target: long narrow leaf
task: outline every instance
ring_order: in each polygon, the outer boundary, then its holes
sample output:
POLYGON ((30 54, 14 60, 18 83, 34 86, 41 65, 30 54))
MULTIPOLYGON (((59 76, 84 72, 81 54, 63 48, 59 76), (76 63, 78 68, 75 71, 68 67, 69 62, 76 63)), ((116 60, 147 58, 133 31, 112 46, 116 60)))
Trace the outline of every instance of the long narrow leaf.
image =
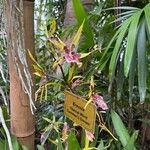
POLYGON ((147 69, 146 64, 146 37, 145 28, 145 24, 144 19, 140 25, 138 33, 137 45, 138 61, 138 85, 140 97, 140 102, 143 103, 145 99, 146 91, 146 83, 147 71, 146 67, 147 69))
POLYGON ((64 150, 60 137, 59 133, 58 136, 58 150, 64 150))
MULTIPOLYGON (((123 30, 127 28, 128 27, 128 23, 130 23, 131 18, 129 18, 126 20, 121 24, 122 26, 118 29, 113 37, 106 48, 106 49, 101 59, 99 64, 101 64, 101 63, 106 61, 106 57, 109 58, 107 57, 108 53, 108 52, 110 48, 113 43, 117 38, 121 33, 122 35, 123 30)), ((118 47, 118 43, 116 46, 118 47)))
POLYGON ((120 61, 118 72, 117 79, 117 100, 120 100, 123 89, 123 87, 125 79, 124 72, 123 67, 124 69, 124 62, 123 64, 124 58, 123 56, 121 63, 120 61))
POLYGON ((104 11, 109 10, 119 9, 124 10, 141 10, 139 8, 135 7, 126 6, 123 6, 119 7, 115 7, 104 9, 103 8, 104 11))
POLYGON ((37 145, 37 149, 40 150, 45 150, 43 146, 39 145, 37 145))
POLYGON ((14 136, 11 137, 13 148, 13 150, 19 150, 19 144, 16 137, 14 136))
POLYGON ((106 60, 106 58, 108 55, 109 50, 111 46, 116 39, 121 30, 119 29, 121 28, 119 28, 109 43, 104 52, 104 54, 103 54, 101 59, 100 60, 99 64, 101 67, 102 61, 104 63, 106 60))
POLYGON ((120 32, 117 38, 117 39, 114 49, 111 59, 109 69, 109 74, 110 80, 112 78, 112 74, 114 73, 117 62, 117 58, 116 60, 118 54, 120 50, 120 48, 124 38, 125 38, 125 35, 128 29, 128 27, 131 21, 131 18, 129 18, 129 20, 128 18, 120 28, 121 31, 120 32))
POLYGON ((99 145, 97 149, 98 150, 105 150, 104 144, 103 140, 101 140, 99 145))
POLYGON ((55 33, 57 24, 55 19, 53 19, 51 23, 50 30, 48 31, 49 35, 48 37, 50 37, 55 33))
POLYGON ((81 25, 84 20, 85 20, 84 24, 83 31, 85 35, 85 43, 87 47, 88 48, 92 46, 93 46, 94 42, 93 37, 93 33, 88 21, 86 13, 83 6, 82 5, 81 1, 79 0, 72 0, 73 4, 73 6, 75 14, 76 17, 79 25, 81 25))
POLYGON ((134 50, 133 57, 131 63, 131 65, 129 73, 129 105, 132 106, 132 101, 133 95, 132 97, 133 93, 134 82, 136 71, 137 59, 136 61, 137 54, 135 48, 134 50))
POLYGON ((75 135, 72 131, 69 135, 68 140, 68 150, 81 150, 81 149, 75 135))
POLYGON ((135 13, 135 12, 139 10, 130 10, 128 11, 122 12, 116 16, 122 16, 135 13))
POLYGON ((116 22, 125 20, 125 19, 130 17, 132 14, 127 14, 129 15, 125 15, 118 18, 111 22, 111 23, 115 23, 116 22))
POLYGON ((3 150, 7 150, 8 148, 6 142, 6 140, 1 139, 0 142, 0 148, 3 150))
POLYGON ((149 30, 149 35, 150 33, 150 2, 149 4, 145 6, 144 10, 146 19, 147 26, 149 30))
POLYGON ((127 40, 127 46, 125 54, 124 67, 125 76, 127 77, 129 72, 130 67, 132 58, 133 57, 133 53, 135 46, 136 39, 137 33, 137 29, 139 21, 142 11, 139 11, 139 12, 132 16, 132 21, 130 26, 128 35, 127 40))
POLYGON ((122 121, 118 114, 114 111, 111 111, 111 114, 113 125, 117 134, 118 135, 121 142, 124 148, 126 146, 128 142, 130 137, 129 134, 122 121))
POLYGON ((72 45, 76 46, 78 43, 81 36, 81 34, 83 29, 84 21, 83 21, 77 32, 74 37, 72 43, 72 45))
POLYGON ((125 146, 123 150, 136 150, 135 146, 135 142, 138 136, 138 131, 135 131, 130 138, 127 145, 125 146))

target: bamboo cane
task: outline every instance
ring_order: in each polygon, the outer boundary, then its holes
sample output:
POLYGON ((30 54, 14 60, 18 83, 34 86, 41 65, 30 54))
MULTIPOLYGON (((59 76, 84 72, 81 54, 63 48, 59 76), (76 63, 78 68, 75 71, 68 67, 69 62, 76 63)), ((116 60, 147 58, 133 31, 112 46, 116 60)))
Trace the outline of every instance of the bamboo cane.
MULTIPOLYGON (((12 49, 10 49, 8 53, 9 57, 9 65, 10 85, 10 102, 11 122, 11 132, 17 137, 21 144, 25 145, 29 150, 34 150, 34 134, 35 130, 34 123, 34 116, 31 112, 30 102, 28 96, 23 89, 21 81, 18 74, 14 60, 13 55, 12 49)), ((23 13, 24 19, 23 17, 24 27, 24 32, 25 50, 29 49, 34 52, 34 17, 33 19, 34 13, 34 7, 33 2, 29 1, 23 1, 23 9, 24 9, 23 13)), ((21 71, 23 72, 23 68, 21 63, 19 61, 19 66, 21 71)), ((29 61, 27 59, 29 66, 29 70, 31 70, 31 65, 29 61)), ((16 39, 11 39, 14 40, 16 39)))

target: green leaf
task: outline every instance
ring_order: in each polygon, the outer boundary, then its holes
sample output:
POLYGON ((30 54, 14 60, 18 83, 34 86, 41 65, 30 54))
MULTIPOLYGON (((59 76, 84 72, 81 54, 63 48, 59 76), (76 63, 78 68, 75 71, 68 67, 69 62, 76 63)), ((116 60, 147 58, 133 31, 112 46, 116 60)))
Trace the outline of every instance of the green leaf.
POLYGON ((39 145, 37 145, 37 149, 40 150, 45 150, 43 146, 39 145))
POLYGON ((72 80, 74 73, 75 68, 75 64, 74 64, 70 67, 69 71, 68 80, 68 82, 72 80))
POLYGON ((48 32, 48 37, 50 37, 55 33, 57 24, 55 19, 53 18, 51 23, 50 30, 48 32))
POLYGON ((118 136, 120 141, 124 148, 126 146, 128 142, 130 137, 128 132, 121 119, 118 114, 114 111, 112 109, 111 114, 113 125, 115 129, 116 133, 118 136))
POLYGON ((65 76, 68 74, 70 66, 70 63, 66 62, 64 62, 62 66, 64 73, 65 76))
POLYGON ((144 9, 146 20, 147 26, 149 31, 149 35, 150 33, 150 3, 148 4, 144 7, 144 9))
POLYGON ((98 145, 97 150, 105 150, 104 144, 103 140, 101 140, 99 146, 98 145))
MULTIPOLYGON (((102 63, 104 68, 107 63, 111 55, 110 53, 108 57, 109 50, 111 46, 116 39, 118 35, 121 31, 121 28, 119 28, 116 32, 115 34, 109 43, 104 52, 104 55, 103 53, 101 60, 100 58, 99 66, 102 66, 102 63)), ((102 67, 102 69, 103 69, 103 68, 102 67)))
POLYGON ((140 11, 133 15, 132 18, 131 24, 130 26, 128 35, 127 40, 127 45, 125 54, 124 65, 124 71, 126 78, 128 75, 131 63, 132 57, 133 57, 133 53, 135 46, 137 34, 137 30, 138 24, 142 11, 140 9, 140 11))
POLYGON ((11 139, 12 141, 12 145, 14 150, 19 150, 19 145, 16 137, 14 136, 13 135, 11 139))
POLYGON ((124 72, 123 67, 124 69, 124 62, 123 64, 124 58, 124 56, 121 62, 120 62, 117 75, 117 80, 116 78, 117 82, 117 100, 120 100, 123 89, 123 85, 125 80, 124 72))
POLYGON ((2 127, 1 126, 0 131, 1 136, 5 138, 6 139, 7 139, 4 128, 2 127))
POLYGON ((82 129, 81 136, 81 148, 83 149, 85 145, 85 137, 86 137, 85 133, 85 129, 82 129))
POLYGON ((42 70, 44 70, 42 68, 35 59, 30 51, 31 50, 28 50, 28 54, 32 61, 42 70))
POLYGON ((127 14, 129 15, 125 15, 118 18, 111 22, 112 23, 118 22, 126 19, 130 17, 132 17, 130 16, 134 14, 127 14))
MULTIPOLYGON (((22 150, 29 150, 25 147, 27 146, 22 145, 22 150)), ((40 150, 39 148, 38 150, 40 150)), ((42 150, 42 149, 41 148, 41 150, 42 150)))
POLYGON ((107 55, 108 51, 110 48, 110 47, 116 39, 121 30, 120 28, 119 28, 111 40, 106 48, 106 49, 101 59, 101 61, 106 58, 104 57, 107 55))
POLYGON ((127 144, 123 149, 124 150, 135 150, 136 149, 135 146, 135 142, 138 136, 138 133, 140 132, 136 131, 135 131, 129 139, 128 143, 127 144))
POLYGON ((73 39, 72 44, 73 45, 75 46, 78 45, 81 35, 83 28, 84 22, 84 20, 78 30, 73 39))
POLYGON ((58 143, 57 147, 58 145, 58 150, 64 150, 60 137, 59 133, 58 135, 58 143))
POLYGON ((81 150, 81 149, 75 135, 72 131, 69 135, 68 140, 68 150, 81 150))
POLYGON ((146 93, 146 81, 147 73, 146 58, 147 60, 146 55, 146 40, 145 25, 145 21, 143 20, 140 25, 139 28, 137 42, 137 46, 138 62, 138 85, 140 98, 140 102, 143 103, 145 99, 146 93))
POLYGON ((94 10, 90 12, 90 14, 95 15, 100 15, 102 11, 103 5, 104 7, 104 2, 99 2, 99 5, 97 6, 95 6, 94 10))
POLYGON ((114 74, 118 59, 117 60, 117 56, 119 53, 123 40, 125 37, 125 35, 128 29, 128 27, 131 21, 131 18, 130 18, 126 20, 122 25, 119 30, 121 31, 119 33, 117 39, 113 52, 110 63, 109 70, 109 75, 111 81, 112 79, 113 74, 114 74))
MULTIPOLYGON (((106 65, 109 60, 111 56, 111 52, 108 52, 100 61, 98 65, 97 64, 98 69, 102 71, 106 65), (104 58, 105 58, 105 59, 104 60, 104 58)), ((96 71, 97 71, 97 70, 96 69, 96 71)))
POLYGON ((96 51, 90 51, 92 52, 84 53, 80 53, 80 59, 84 58, 88 56, 94 52, 96 51))
POLYGON ((137 119, 141 121, 145 124, 150 125, 150 119, 137 119))
POLYGON ((62 40, 57 37, 51 37, 53 38, 49 38, 49 41, 57 48, 61 51, 64 51, 65 43, 62 41, 60 41, 62 40))
POLYGON ((7 150, 8 148, 7 147, 6 140, 2 140, 1 138, 0 143, 0 149, 3 150, 7 150))
POLYGON ((85 48, 89 48, 89 47, 93 46, 94 43, 93 36, 94 38, 92 30, 89 24, 86 13, 83 6, 82 5, 81 1, 79 0, 72 0, 73 4, 73 6, 75 14, 76 17, 79 25, 81 25, 84 20, 85 20, 83 28, 83 32, 85 35, 85 39, 84 44, 85 42, 86 46, 85 48))
POLYGON ((104 9, 103 10, 103 11, 110 10, 118 9, 125 10, 141 10, 139 8, 135 7, 126 6, 123 6, 119 7, 115 7, 104 9))
POLYGON ((130 10, 123 12, 119 14, 118 15, 118 16, 122 16, 132 14, 139 10, 140 9, 135 9, 137 10, 130 10))
POLYGON ((134 48, 133 57, 131 62, 131 66, 129 72, 129 103, 131 107, 132 103, 132 100, 133 96, 131 95, 133 95, 134 81, 136 73, 136 70, 137 66, 136 68, 137 62, 137 58, 136 60, 137 55, 136 51, 134 48))
POLYGON ((97 72, 97 67, 98 65, 97 64, 93 66, 89 68, 89 69, 84 75, 83 81, 84 79, 84 81, 88 81, 93 74, 95 74, 96 70, 97 72))

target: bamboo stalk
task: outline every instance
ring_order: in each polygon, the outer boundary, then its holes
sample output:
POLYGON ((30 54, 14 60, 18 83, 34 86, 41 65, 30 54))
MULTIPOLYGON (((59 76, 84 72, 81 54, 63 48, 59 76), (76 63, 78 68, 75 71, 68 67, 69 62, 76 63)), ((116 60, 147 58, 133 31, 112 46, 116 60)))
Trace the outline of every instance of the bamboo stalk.
MULTIPOLYGON (((25 72, 24 67, 18 58, 18 53, 14 59, 14 52, 13 48, 15 48, 11 44, 13 43, 17 44, 14 46, 18 46, 17 40, 19 40, 16 38, 20 38, 18 34, 16 33, 19 31, 13 32, 11 26, 11 22, 10 24, 10 28, 8 28, 10 34, 14 33, 11 36, 12 40, 16 40, 11 43, 10 43, 8 54, 9 60, 9 65, 10 85, 10 102, 11 122, 11 132, 17 137, 21 144, 25 145, 29 150, 34 150, 34 134, 35 130, 34 123, 34 116, 31 111, 31 106, 32 108, 29 98, 29 96, 25 91, 23 87, 21 79, 19 76, 18 71, 22 72, 22 77, 24 80, 25 76, 25 72), (20 70, 16 70, 18 66, 20 70), (17 65, 15 64, 17 61, 17 65)), ((32 1, 23 1, 23 10, 24 10, 22 15, 24 16, 23 20, 17 20, 19 21, 23 21, 23 26, 24 24, 23 30, 21 26, 19 29, 21 30, 18 32, 25 32, 21 34, 25 35, 24 36, 24 42, 25 50, 30 49, 30 51, 34 51, 34 17, 33 19, 34 13, 34 6, 32 1)), ((31 73, 31 64, 27 57, 27 61, 29 65, 29 70, 31 73)), ((18 50, 21 51, 21 49, 18 50)), ((17 1, 20 2, 19 0, 17 1)))

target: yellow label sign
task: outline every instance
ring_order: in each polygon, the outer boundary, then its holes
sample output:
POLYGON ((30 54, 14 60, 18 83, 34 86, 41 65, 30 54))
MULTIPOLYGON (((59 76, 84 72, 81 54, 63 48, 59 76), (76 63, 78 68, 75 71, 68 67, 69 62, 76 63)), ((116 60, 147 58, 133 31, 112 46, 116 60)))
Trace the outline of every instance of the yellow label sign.
POLYGON ((70 119, 75 123, 79 125, 88 131, 93 132, 94 132, 95 126, 96 112, 96 108, 94 104, 90 103, 86 108, 85 110, 84 108, 87 102, 86 100, 74 94, 67 91, 66 90, 65 95, 64 112, 66 116, 70 119))

